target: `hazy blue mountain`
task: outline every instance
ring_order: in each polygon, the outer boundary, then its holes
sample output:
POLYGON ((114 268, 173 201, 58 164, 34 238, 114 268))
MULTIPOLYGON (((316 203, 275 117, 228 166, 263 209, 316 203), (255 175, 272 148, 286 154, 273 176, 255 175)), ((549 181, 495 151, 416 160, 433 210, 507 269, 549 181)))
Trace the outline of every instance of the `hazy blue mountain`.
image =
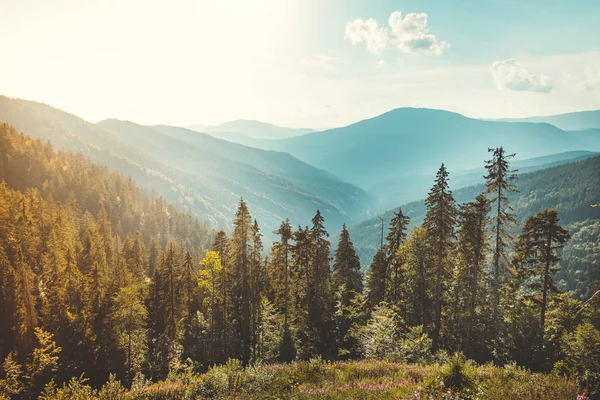
POLYGON ((497 120, 497 121, 520 122, 545 123, 551 124, 563 130, 570 131, 577 131, 591 129, 600 129, 600 110, 593 111, 584 111, 567 113, 547 116, 538 116, 523 118, 506 118, 497 120))
MULTIPOLYGON (((590 206, 600 202, 600 156, 594 156, 578 162, 576 158, 562 165, 540 170, 535 172, 520 174, 517 183, 519 193, 512 195, 510 201, 519 221, 546 208, 554 208, 558 210, 561 223, 569 228, 573 236, 593 225, 600 225, 600 208, 590 206)), ((379 217, 383 218, 386 232, 396 208, 349 228, 355 247, 360 258, 363 268, 367 268, 380 242, 381 223, 379 217)), ((426 211, 424 199, 401 205, 403 212, 411 218, 410 228, 423 223, 426 211)), ((485 190, 484 183, 452 190, 458 205, 473 200, 477 195, 485 190)), ((581 259, 594 259, 595 248, 589 243, 598 243, 600 236, 587 241, 580 250, 581 259)), ((577 268, 575 259, 565 259, 565 263, 577 268)), ((428 177, 429 186, 433 186, 434 174, 428 177)), ((453 183, 453 175, 450 170, 450 182, 453 183)), ((571 273, 566 270, 563 274, 571 273)))
POLYGON ((516 123, 471 119, 456 113, 439 110, 407 108, 399 108, 376 117, 343 127, 283 140, 264 142, 264 147, 287 152, 308 163, 329 171, 344 180, 364 188, 381 199, 381 207, 387 207, 424 197, 429 187, 429 177, 444 162, 451 172, 479 168, 488 157, 487 148, 503 145, 511 152, 516 152, 521 159, 574 150, 600 151, 600 131, 566 132, 548 124, 516 123))
POLYGON ((310 166, 286 154, 249 148, 180 128, 160 127, 146 127, 123 121, 109 120, 96 125, 44 104, 22 100, 0 97, 0 121, 8 122, 29 135, 49 140, 58 148, 80 151, 86 156, 133 177, 140 185, 154 189, 164 195, 167 199, 193 211, 216 226, 227 227, 230 223, 240 196, 248 201, 251 212, 261 223, 264 232, 267 236, 278 226, 282 219, 289 217, 294 223, 308 223, 318 207, 326 215, 332 230, 344 222, 350 222, 369 209, 368 198, 364 191, 341 181, 329 173, 310 166), (181 137, 175 139, 168 131, 180 131, 181 137))
POLYGON ((259 121, 242 119, 224 123, 216 126, 204 125, 192 125, 187 128, 199 132, 208 133, 221 138, 242 143, 249 137, 255 139, 281 139, 294 137, 310 133, 315 132, 313 129, 303 128, 294 128, 282 127, 259 121))
POLYGON ((356 220, 358 216, 367 213, 370 208, 368 195, 361 189, 341 181, 330 173, 313 167, 285 153, 256 149, 219 139, 209 135, 178 127, 164 126, 147 127, 124 121, 114 120, 107 120, 99 123, 101 127, 153 157, 160 158, 168 165, 191 174, 196 174, 204 179, 230 188, 238 197, 242 196, 248 200, 250 204, 272 214, 263 216, 266 223, 276 225, 288 216, 292 221, 307 223, 317 208, 329 216, 334 227, 346 221, 356 220))
MULTIPOLYGON (((600 154, 596 152, 582 151, 571 151, 561 153, 538 157, 522 160, 518 159, 514 159, 511 163, 512 168, 517 169, 520 174, 532 172, 572 162, 581 161, 600 154)), ((480 183, 483 181, 483 177, 487 172, 483 165, 479 168, 466 171, 457 171, 453 173, 452 188, 459 188, 480 183)))

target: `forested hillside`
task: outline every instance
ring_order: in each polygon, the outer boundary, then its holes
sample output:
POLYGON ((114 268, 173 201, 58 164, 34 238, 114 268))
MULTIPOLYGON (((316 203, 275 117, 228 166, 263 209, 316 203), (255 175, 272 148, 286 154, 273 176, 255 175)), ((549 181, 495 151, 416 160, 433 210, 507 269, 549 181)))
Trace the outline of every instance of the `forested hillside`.
POLYGON ((310 221, 315 208, 323 209, 324 215, 339 224, 345 221, 355 220, 369 211, 370 199, 362 189, 344 182, 327 172, 313 167, 285 153, 256 149, 218 139, 209 135, 182 128, 166 126, 147 127, 124 121, 106 120, 97 124, 130 145, 134 146, 155 159, 159 159, 169 167, 194 177, 204 183, 199 188, 211 187, 222 188, 220 194, 215 194, 215 198, 227 204, 235 204, 240 196, 246 198, 253 212, 273 231, 283 217, 299 223, 310 221))
MULTIPOLYGON (((494 195, 498 187, 514 193, 513 175, 508 165, 511 156, 497 148, 487 166, 486 196, 480 194, 459 208, 448 185, 448 170, 441 166, 427 200, 424 224, 408 232, 409 218, 399 211, 393 217, 382 248, 364 275, 350 233, 344 224, 337 243, 331 243, 323 214, 317 209, 310 225, 295 227, 284 219, 275 233, 279 238, 266 250, 260 227, 243 198, 239 201, 230 236, 223 231, 212 234, 196 219, 135 186, 132 181, 68 152, 55 152, 49 144, 31 138, 3 123, 0 130, 0 241, 0 356, 3 360, 0 377, 0 394, 6 398, 86 399, 99 398, 220 398, 235 397, 330 398, 334 392, 343 397, 420 396, 518 396, 525 389, 556 400, 582 393, 593 397, 600 394, 600 342, 597 301, 583 303, 558 290, 555 278, 560 249, 571 239, 554 209, 544 209, 528 216, 518 237, 499 225, 510 227, 515 217, 507 207, 506 194, 494 195), (502 365, 509 363, 554 375, 533 374, 515 367, 478 366, 465 358, 502 365), (331 365, 328 361, 377 360, 331 365), (495 247, 485 233, 489 230, 497 236, 495 247), (499 203, 497 218, 491 207, 499 203)), ((586 212, 575 203, 562 211, 573 218, 586 212)), ((578 180, 575 172, 561 177, 578 180)))
POLYGON ((131 176, 139 185, 153 189, 162 194, 166 199, 202 216, 218 227, 231 228, 230 216, 234 213, 238 199, 243 196, 255 214, 262 220, 269 238, 281 219, 289 218, 295 223, 307 223, 315 208, 320 208, 327 217, 339 224, 345 221, 358 221, 369 213, 371 200, 362 189, 341 181, 329 173, 306 164, 287 154, 250 148, 181 128, 163 127, 147 127, 123 121, 109 120, 95 125, 77 117, 43 104, 29 101, 0 97, 0 119, 33 136, 49 140, 58 148, 82 152, 97 162, 106 163, 109 168, 131 176))
MULTIPOLYGON (((578 298, 586 299, 593 294, 593 283, 598 279, 596 275, 597 267, 600 260, 600 249, 593 244, 600 242, 600 209, 591 206, 600 202, 600 157, 595 157, 530 173, 520 174, 516 183, 519 192, 509 194, 509 200, 518 221, 522 223, 527 217, 546 208, 557 208, 561 221, 570 231, 573 237, 564 250, 564 258, 561 262, 564 268, 558 275, 559 279, 564 279, 562 285, 563 289, 574 290, 578 298)), ((381 220, 376 217, 349 228, 355 240, 357 251, 365 268, 371 261, 379 246, 381 231, 381 220)), ((409 227, 420 225, 426 216, 426 202, 422 200, 400 206, 405 215, 411 218, 409 227)), ((463 204, 471 200, 484 190, 484 184, 454 190, 454 196, 458 204, 463 204)), ((398 209, 393 209, 381 215, 386 229, 398 209)), ((450 170, 450 182, 452 182, 452 174, 450 170)))
POLYGON ((127 311, 131 306, 131 295, 137 295, 149 276, 161 269, 163 249, 169 248, 171 257, 199 259, 213 239, 213 230, 190 214, 182 212, 157 195, 137 187, 131 179, 116 173, 109 173, 105 167, 91 163, 82 156, 63 151, 55 152, 51 145, 19 133, 8 124, 0 124, 0 299, 0 353, 0 357, 24 363, 40 343, 53 346, 47 347, 49 360, 38 360, 34 370, 27 370, 31 385, 27 396, 40 391, 50 373, 61 381, 84 373, 96 382, 103 382, 108 371, 118 371, 124 334, 128 321, 110 318, 117 303, 127 311), (60 354, 61 361, 59 373, 45 365, 60 354), (128 287, 129 292, 118 293, 121 287, 128 287))

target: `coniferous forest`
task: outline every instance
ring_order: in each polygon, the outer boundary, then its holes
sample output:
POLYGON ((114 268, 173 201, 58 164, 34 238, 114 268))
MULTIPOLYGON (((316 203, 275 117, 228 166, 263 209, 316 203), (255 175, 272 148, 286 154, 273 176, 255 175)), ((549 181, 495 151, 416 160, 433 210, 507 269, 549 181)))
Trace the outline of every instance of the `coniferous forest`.
POLYGON ((449 187, 451 172, 442 164, 430 186, 423 223, 409 230, 410 219, 399 209, 381 235, 379 247, 365 274, 346 225, 334 242, 322 214, 316 209, 310 225, 294 226, 285 219, 274 233, 277 238, 269 247, 245 200, 240 199, 231 232, 215 231, 207 224, 119 174, 70 152, 54 150, 51 145, 22 134, 8 124, 1 124, 0 133, 0 357, 2 361, 0 391, 2 398, 88 399, 153 398, 428 398, 597 398, 600 394, 600 295, 581 300, 558 288, 555 279, 563 249, 571 239, 554 209, 544 209, 519 224, 508 197, 519 190, 518 172, 511 167, 512 155, 503 148, 489 149, 484 190, 466 203, 457 204, 449 187))

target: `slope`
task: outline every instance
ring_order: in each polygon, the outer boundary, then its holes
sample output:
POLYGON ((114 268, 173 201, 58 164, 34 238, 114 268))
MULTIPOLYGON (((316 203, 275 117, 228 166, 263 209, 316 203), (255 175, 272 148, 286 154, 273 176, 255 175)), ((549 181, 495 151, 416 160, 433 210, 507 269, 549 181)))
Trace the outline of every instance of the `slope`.
MULTIPOLYGON (((219 227, 228 227, 240 197, 246 198, 253 214, 265 225, 265 232, 270 233, 284 218, 289 217, 295 223, 307 223, 318 207, 335 224, 353 220, 352 212, 365 209, 366 196, 362 190, 344 183, 327 173, 303 164, 289 156, 270 152, 271 173, 275 171, 277 162, 289 162, 293 169, 298 169, 298 182, 304 172, 313 183, 302 189, 290 181, 229 157, 224 157, 199 148, 181 140, 165 140, 166 136, 157 130, 133 124, 128 125, 127 134, 118 136, 99 125, 91 124, 77 117, 43 104, 29 101, 0 97, 0 121, 6 121, 33 136, 49 140, 57 147, 81 152, 95 160, 133 177, 140 185, 157 190, 168 199, 203 216, 219 227), (320 185, 313 182, 322 182, 319 187, 327 188, 320 195, 310 194, 309 189, 320 185), (154 133, 148 137, 144 134, 148 128, 154 133), (336 198, 337 204, 328 201, 327 197, 336 198)), ((239 150, 235 157, 241 158, 243 151, 239 150)), ((292 170, 288 167, 281 166, 280 170, 292 170)), ((223 144, 233 145, 226 141, 219 141, 223 144)), ((256 161, 261 157, 253 156, 256 161)))
POLYGON ((356 220, 357 215, 363 215, 369 207, 367 195, 363 190, 341 181, 326 171, 320 170, 296 159, 289 154, 252 148, 218 139, 207 134, 198 133, 184 128, 165 126, 146 127, 125 121, 113 120, 106 120, 97 124, 125 142, 135 146, 153 158, 161 159, 167 166, 197 177, 211 184, 229 188, 234 193, 245 198, 259 210, 254 212, 270 225, 277 224, 288 215, 294 222, 307 223, 318 207, 337 225, 345 221, 356 220))
POLYGON ((455 113, 439 110, 407 108, 399 108, 376 117, 344 127, 305 135, 293 138, 262 143, 264 147, 287 152, 311 164, 329 171, 344 180, 364 188, 382 199, 382 207, 418 199, 426 193, 428 182, 424 179, 437 169, 442 162, 451 170, 465 170, 477 168, 487 156, 487 148, 504 145, 512 152, 517 152, 523 159, 572 150, 600 151, 600 132, 593 131, 577 132, 565 132, 549 124, 515 123, 471 119, 455 113))
POLYGON ((596 110, 592 111, 584 111, 567 113, 545 116, 536 116, 524 118, 510 118, 500 119, 497 121, 520 122, 544 123, 551 124, 565 131, 577 131, 591 129, 600 129, 600 110, 596 110))
POLYGON ((233 138, 235 133, 255 139, 280 139, 289 138, 315 132, 313 129, 303 128, 294 128, 282 127, 260 121, 252 120, 245 120, 241 119, 227 122, 217 126, 203 125, 192 125, 188 128, 198 132, 215 134, 219 138, 221 133, 233 138))
MULTIPOLYGON (((565 268, 558 276, 566 281, 562 284, 571 290, 575 290, 577 295, 583 298, 589 295, 592 288, 589 283, 596 279, 598 261, 600 261, 600 250, 597 245, 600 241, 600 209, 590 205, 600 203, 600 155, 583 160, 520 175, 517 184, 519 193, 512 195, 509 199, 519 221, 546 208, 554 208, 558 210, 561 223, 569 228, 574 239, 564 248, 565 259, 561 262, 565 268), (579 259, 577 263, 575 257, 579 259)), ((354 243, 364 268, 370 263, 379 243, 381 224, 379 217, 383 218, 386 229, 396 209, 388 211, 377 217, 365 221, 350 228, 354 243)), ((426 208, 423 199, 402 205, 402 209, 411 219, 411 227, 422 224, 425 216, 426 208)), ((483 184, 478 184, 453 191, 458 205, 470 201, 485 189, 483 184)), ((433 185, 433 174, 429 180, 433 185)))

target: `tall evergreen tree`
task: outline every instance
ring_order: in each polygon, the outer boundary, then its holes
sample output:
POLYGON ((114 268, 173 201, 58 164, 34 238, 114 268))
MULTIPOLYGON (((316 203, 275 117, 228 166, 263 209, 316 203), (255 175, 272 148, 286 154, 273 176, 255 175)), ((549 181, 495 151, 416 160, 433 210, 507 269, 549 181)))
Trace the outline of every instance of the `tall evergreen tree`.
POLYGON ((259 348, 258 344, 259 336, 259 325, 261 324, 262 310, 262 294, 267 284, 266 269, 262 256, 263 250, 262 235, 256 218, 251 228, 250 262, 250 287, 251 309, 251 340, 252 360, 256 360, 259 348))
POLYGON ((433 295, 432 287, 435 282, 435 276, 436 270, 433 257, 428 246, 427 237, 427 232, 426 227, 422 226, 413 228, 406 239, 398 249, 399 256, 403 261, 404 275, 405 279, 402 283, 400 292, 406 299, 406 306, 402 307, 406 313, 405 317, 409 325, 422 325, 424 329, 428 328, 432 320, 431 306, 433 295))
POLYGON ((221 275, 223 271, 220 258, 217 252, 213 251, 209 251, 201 262, 201 267, 199 281, 199 286, 208 290, 210 302, 209 308, 210 318, 210 351, 211 353, 210 362, 212 366, 216 361, 217 353, 216 351, 218 347, 217 342, 217 328, 218 324, 217 320, 218 310, 217 311, 219 292, 218 284, 220 279, 222 279, 221 275))
POLYGON ((336 298, 337 341, 339 348, 350 352, 354 346, 347 334, 354 322, 351 307, 355 298, 363 292, 362 274, 360 268, 360 261, 357 255, 348 230, 344 223, 340 236, 337 248, 335 252, 332 277, 333 288, 336 298))
POLYGON ((400 299, 399 294, 402 278, 402 266, 403 260, 399 259, 398 254, 398 249, 405 239, 407 235, 406 231, 410 222, 410 218, 404 214, 401 208, 396 212, 394 212, 394 216, 391 221, 388 235, 386 236, 387 244, 387 265, 388 279, 389 283, 388 288, 389 293, 388 300, 391 304, 397 304, 400 299))
POLYGON ((318 209, 312 220, 312 226, 310 230, 309 235, 312 250, 309 270, 308 307, 307 311, 308 327, 310 337, 309 339, 312 343, 311 347, 320 355, 324 358, 332 358, 336 350, 331 348, 332 317, 333 300, 331 290, 330 249, 329 235, 326 230, 324 224, 324 219, 318 209))
POLYGON ((231 330, 232 322, 229 313, 229 309, 231 306, 231 300, 229 295, 232 278, 229 262, 229 255, 228 251, 229 245, 229 239, 224 231, 221 230, 216 233, 210 250, 216 252, 219 256, 223 270, 221 274, 220 285, 221 298, 222 300, 221 304, 222 308, 220 313, 221 319, 221 334, 223 339, 222 354, 220 355, 223 360, 227 360, 229 357, 231 330))
POLYGON ((283 276, 282 310, 284 317, 283 333, 281 342, 279 358, 280 362, 289 362, 293 360, 295 356, 295 349, 289 325, 290 301, 290 280, 289 255, 292 247, 291 242, 293 235, 292 226, 287 218, 274 233, 280 235, 280 241, 275 244, 277 253, 283 261, 281 266, 276 265, 277 269, 282 269, 282 273, 277 273, 278 276, 283 276))
POLYGON ((546 209, 526 219, 523 230, 519 237, 517 247, 518 251, 516 261, 522 278, 529 278, 526 284, 540 296, 540 317, 541 335, 539 343, 539 353, 543 355, 546 314, 550 294, 559 291, 554 282, 554 275, 560 268, 559 262, 561 258, 557 252, 563 247, 570 237, 568 230, 564 229, 559 223, 557 211, 553 209, 546 209))
POLYGON ((434 347, 439 347, 439 342, 441 325, 444 285, 450 269, 450 255, 452 250, 457 213, 455 202, 452 193, 448 185, 448 173, 443 163, 436 175, 435 183, 430 191, 426 200, 427 211, 424 224, 427 230, 427 236, 429 245, 434 256, 436 269, 434 303, 435 301, 435 310, 433 340, 434 347))
POLYGON ((250 303, 251 302, 249 249, 252 237, 252 219, 244 199, 240 200, 233 224, 234 228, 229 243, 229 260, 235 272, 234 274, 233 301, 233 317, 236 322, 236 335, 235 352, 241 360, 243 365, 247 365, 250 360, 251 338, 251 326, 250 303))
POLYGON ((459 240, 458 242, 459 252, 466 265, 464 278, 464 281, 458 282, 459 286, 464 284, 464 292, 468 297, 467 329, 465 349, 470 349, 473 330, 473 326, 476 316, 476 308, 477 304, 482 304, 483 288, 483 273, 482 269, 485 264, 485 256, 487 252, 489 241, 487 235, 487 229, 489 221, 488 215, 491 210, 491 204, 484 194, 479 194, 475 201, 464 204, 460 209, 459 240))
POLYGON ((372 309, 380 303, 385 300, 387 277, 387 263, 385 249, 381 247, 374 256, 366 275, 366 294, 368 309, 372 309))
POLYGON ((492 220, 493 226, 492 230, 494 238, 493 239, 494 246, 493 251, 493 284, 492 288, 493 306, 493 319, 496 323, 498 319, 498 309, 500 301, 500 296, 501 286, 507 265, 506 252, 512 241, 511 229, 516 223, 515 216, 508 200, 508 195, 517 192, 517 187, 512 183, 517 179, 516 170, 510 170, 509 163, 516 153, 507 154, 503 147, 493 149, 491 148, 487 151, 492 153, 492 158, 486 161, 486 165, 487 175, 483 177, 486 181, 486 194, 491 196, 492 204, 494 204, 494 215, 492 220))

